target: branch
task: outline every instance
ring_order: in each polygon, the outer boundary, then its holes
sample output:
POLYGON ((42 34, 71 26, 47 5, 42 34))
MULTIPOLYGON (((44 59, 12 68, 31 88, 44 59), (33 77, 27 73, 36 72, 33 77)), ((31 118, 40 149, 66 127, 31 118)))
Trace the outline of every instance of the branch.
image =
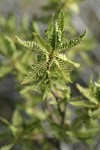
POLYGON ((60 107, 60 104, 58 98, 55 93, 51 90, 51 92, 55 98, 56 102, 57 102, 58 110, 58 111, 62 118, 63 113, 60 107))
POLYGON ((63 126, 65 119, 66 113, 66 109, 67 107, 65 102, 64 104, 64 111, 61 113, 63 114, 62 117, 61 125, 63 126))
POLYGON ((63 126, 65 119, 66 111, 66 107, 67 109, 66 103, 64 103, 64 110, 62 112, 60 105, 59 100, 56 94, 51 90, 51 92, 55 98, 55 99, 57 103, 58 111, 61 117, 61 126, 63 126))

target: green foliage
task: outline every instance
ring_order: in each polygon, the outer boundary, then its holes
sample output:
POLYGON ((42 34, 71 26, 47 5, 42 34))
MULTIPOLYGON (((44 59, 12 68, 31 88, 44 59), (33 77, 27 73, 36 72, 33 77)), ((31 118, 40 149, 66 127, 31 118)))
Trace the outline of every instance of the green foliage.
POLYGON ((71 127, 71 131, 67 133, 71 135, 71 139, 72 138, 76 137, 78 140, 85 140, 88 144, 89 140, 92 140, 91 142, 93 143, 93 137, 97 135, 98 135, 99 131, 100 132, 98 127, 99 127, 100 110, 100 98, 99 96, 100 92, 100 88, 99 81, 98 81, 93 84, 93 82, 92 77, 90 78, 89 87, 87 88, 80 86, 82 85, 77 84, 77 87, 82 96, 80 97, 73 98, 73 99, 69 101, 70 104, 77 108, 76 110, 76 114, 77 114, 75 118, 72 123, 71 127))
POLYGON ((84 97, 80 99, 80 97, 78 101, 75 100, 73 101, 68 102, 74 106, 81 107, 85 108, 84 107, 88 108, 89 112, 88 110, 88 115, 91 117, 95 116, 96 117, 94 118, 99 117, 100 107, 99 109, 100 105, 100 87, 99 83, 95 82, 93 85, 92 77, 91 76, 89 84, 89 88, 85 88, 78 84, 77 83, 77 87, 79 91, 83 96, 84 97), (83 99, 85 100, 82 100, 83 99))
POLYGON ((22 83, 24 84, 31 83, 36 85, 36 87, 41 85, 42 87, 47 88, 45 87, 52 88, 53 84, 53 81, 57 88, 57 81, 58 83, 60 79, 61 80, 65 82, 71 82, 70 75, 70 68, 75 67, 79 67, 79 64, 73 62, 68 59, 66 55, 61 51, 64 49, 66 49, 74 46, 81 42, 86 33, 86 31, 80 36, 72 40, 71 40, 66 44, 62 43, 64 30, 64 16, 63 11, 60 11, 60 12, 56 20, 55 19, 53 14, 53 16, 49 22, 48 27, 45 33, 46 35, 46 41, 44 41, 40 35, 36 34, 34 34, 36 41, 37 42, 24 41, 17 37, 18 41, 23 45, 26 47, 30 48, 34 51, 32 52, 36 51, 36 53, 34 53, 35 57, 37 57, 37 59, 35 63, 31 66, 31 70, 27 75, 23 82, 22 83), (56 74, 58 79, 54 79, 54 75, 56 78, 56 74), (41 56, 44 56, 42 57, 39 58, 41 59, 38 59, 40 55, 41 56), (44 57, 44 59, 42 58, 44 57))
POLYGON ((79 67, 79 64, 73 61, 80 56, 84 61, 86 63, 90 64, 91 61, 86 53, 89 49, 92 49, 93 43, 92 39, 85 39, 86 31, 85 31, 80 35, 78 37, 76 31, 72 25, 71 20, 71 15, 73 10, 76 14, 79 12, 77 3, 82 0, 58 0, 50 0, 48 4, 44 9, 49 12, 56 14, 52 16, 49 22, 45 31, 44 38, 40 37, 40 31, 38 27, 38 18, 40 23, 45 19, 45 23, 46 23, 51 14, 47 13, 46 17, 39 18, 33 17, 28 26, 27 17, 25 16, 22 21, 17 28, 15 16, 11 15, 7 18, 1 17, 0 24, 1 35, 0 36, 0 55, 2 56, 0 62, 0 80, 5 79, 7 74, 13 75, 16 82, 14 87, 19 95, 20 103, 18 103, 18 98, 14 97, 14 100, 17 99, 14 110, 12 116, 10 120, 0 117, 1 122, 4 127, 2 131, 0 129, 0 142, 4 143, 2 148, 0 148, 2 150, 12 150, 15 146, 19 146, 21 150, 36 150, 40 148, 44 150, 51 149, 60 149, 62 141, 66 143, 75 143, 83 141, 93 146, 94 139, 99 135, 100 131, 99 127, 100 111, 100 82, 99 80, 93 83, 92 78, 90 80, 89 87, 85 88, 78 84, 77 83, 77 88, 82 96, 77 95, 76 97, 73 97, 73 88, 72 79, 75 75, 74 69, 79 67), (20 35, 21 38, 18 37, 14 38, 14 35, 20 35), (70 107, 71 104, 74 108, 70 107), (23 37, 24 40, 20 39, 23 37), (31 32, 36 32, 32 34, 31 32), (22 85, 19 83, 22 82, 22 85))
POLYGON ((78 37, 74 39, 73 39, 66 43, 61 45, 61 49, 71 48, 75 46, 80 43, 86 34, 86 31, 84 31, 84 33, 78 37))
POLYGON ((97 105, 98 106, 99 105, 100 97, 100 84, 96 82, 93 84, 92 78, 90 78, 89 87, 90 88, 84 88, 77 84, 77 87, 78 89, 83 95, 85 97, 91 102, 94 103, 95 107, 97 105))
POLYGON ((9 145, 4 146, 0 149, 3 150, 10 150, 13 146, 13 144, 9 144, 9 145))
POLYGON ((31 58, 31 54, 24 51, 25 50, 21 51, 20 52, 20 47, 14 42, 15 40, 14 35, 16 30, 16 33, 19 33, 20 31, 20 30, 25 32, 25 28, 24 30, 20 25, 20 29, 16 27, 16 21, 14 16, 13 15, 9 15, 8 18, 4 18, 3 16, 0 16, 1 19, 0 24, 0 31, 1 29, 0 36, 0 52, 2 59, 0 61, 0 79, 4 78, 7 74, 12 73, 18 80, 22 80, 23 79, 23 75, 27 73, 28 65, 32 60, 31 58), (30 59, 30 60, 28 59, 29 57, 30 59))
MULTIPOLYGON (((55 16, 57 16, 60 10, 64 10, 63 11, 66 17, 64 19, 65 31, 66 29, 65 33, 65 37, 63 38, 68 39, 72 39, 70 38, 75 37, 77 36, 77 32, 73 24, 72 23, 72 19, 71 15, 72 17, 75 13, 78 14, 79 12, 79 8, 78 4, 84 0, 67 0, 67 1, 65 0, 61 1, 63 0, 56 1, 48 0, 48 1, 45 6, 42 7, 42 9, 46 15, 42 16, 41 21, 42 22, 46 21, 45 22, 45 24, 48 20, 49 17, 50 19, 50 14, 54 13, 55 11, 55 16), (45 13, 45 11, 47 11, 50 13, 45 13)), ((64 43, 65 44, 60 46, 65 47, 67 47, 65 46, 69 47, 69 51, 68 49, 66 52, 66 56, 67 55, 69 59, 74 60, 77 56, 81 58, 80 61, 81 65, 83 66, 85 64, 89 66, 92 66, 94 63, 87 53, 87 51, 93 50, 94 47, 96 47, 96 45, 93 39, 93 37, 89 37, 85 40, 84 38, 84 41, 80 44, 75 47, 72 47, 72 49, 70 49, 71 47, 70 46, 71 42, 73 42, 73 40, 72 40, 68 42, 64 43), (83 62, 84 60, 84 64, 83 62)), ((73 45, 74 45, 76 41, 76 45, 77 44, 76 40, 78 39, 76 38, 73 45)), ((62 17, 63 19, 63 16, 62 17)))

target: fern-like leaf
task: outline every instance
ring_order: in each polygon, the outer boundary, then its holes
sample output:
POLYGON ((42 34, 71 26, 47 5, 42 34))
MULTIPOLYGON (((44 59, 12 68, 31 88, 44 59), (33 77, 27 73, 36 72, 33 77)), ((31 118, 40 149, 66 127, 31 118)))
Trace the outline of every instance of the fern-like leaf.
POLYGON ((34 65, 32 65, 31 70, 27 75, 22 83, 23 84, 33 83, 35 86, 35 84, 39 84, 41 81, 41 89, 50 87, 50 85, 51 83, 58 88, 60 87, 59 81, 60 82, 62 87, 59 89, 65 89, 66 85, 65 85, 67 80, 67 82, 72 82, 70 78, 70 68, 73 67, 79 67, 79 64, 73 62, 68 59, 65 54, 59 52, 63 49, 69 48, 74 46, 81 42, 86 33, 86 30, 83 34, 76 38, 64 44, 63 42, 62 44, 64 29, 64 16, 63 11, 60 11, 56 20, 55 21, 54 15, 53 15, 48 24, 48 25, 47 29, 45 33, 46 37, 46 41, 42 39, 42 37, 38 34, 34 33, 34 34, 36 41, 37 42, 26 41, 22 40, 18 37, 16 35, 16 37, 19 42, 19 43, 28 48, 31 48, 34 52, 35 50, 34 59, 35 57, 34 65), (47 83, 48 85, 48 86, 46 85, 47 83), (62 84, 61 82, 62 80, 62 84))
POLYGON ((60 72, 60 74, 61 74, 63 79, 69 82, 72 82, 70 78, 70 71, 68 65, 64 65, 66 64, 61 60, 55 60, 55 64, 56 64, 60 72))
POLYGON ((61 10, 57 18, 58 29, 63 32, 64 28, 64 14, 62 10, 61 10))
POLYGON ((36 81, 40 80, 42 77, 43 79, 46 73, 46 63, 41 62, 36 64, 35 64, 31 66, 31 70, 27 75, 23 81, 22 84, 26 84, 36 81), (41 68, 41 66, 42 66, 42 67, 41 68))
POLYGON ((66 87, 66 83, 61 79, 57 80, 53 80, 52 78, 52 85, 56 87, 56 88, 60 90, 64 90, 68 87, 66 87))
POLYGON ((34 72, 32 71, 30 71, 25 78, 22 83, 22 84, 26 84, 30 83, 34 81, 34 72))
POLYGON ((89 101, 97 105, 98 103, 98 102, 95 97, 94 98, 91 92, 88 88, 84 88, 78 84, 77 83, 77 87, 81 94, 86 97, 89 101))
POLYGON ((55 30, 54 17, 53 15, 48 24, 48 27, 45 33, 46 35, 47 41, 51 47, 54 47, 55 43, 55 38, 54 34, 55 30))
POLYGON ((86 29, 83 34, 78 37, 75 38, 70 40, 70 41, 67 42, 62 44, 60 47, 61 51, 63 49, 71 48, 77 45, 82 41, 86 34, 86 29))
POLYGON ((95 107, 94 104, 84 101, 80 100, 82 101, 73 101, 69 102, 71 105, 75 106, 80 107, 93 108, 95 107))
POLYGON ((61 53, 59 54, 57 54, 56 57, 65 62, 70 66, 73 67, 79 67, 81 65, 77 63, 75 63, 73 62, 68 59, 65 54, 61 53))
POLYGON ((15 36, 21 45, 26 46, 24 47, 30 48, 35 51, 35 50, 39 51, 43 51, 45 50, 41 47, 40 47, 38 43, 29 41, 25 41, 16 36, 15 36))
POLYGON ((50 45, 49 45, 43 40, 39 34, 37 34, 33 33, 35 37, 35 38, 37 41, 41 46, 42 47, 46 50, 47 50, 47 54, 49 50, 50 52, 51 50, 52 49, 50 45))

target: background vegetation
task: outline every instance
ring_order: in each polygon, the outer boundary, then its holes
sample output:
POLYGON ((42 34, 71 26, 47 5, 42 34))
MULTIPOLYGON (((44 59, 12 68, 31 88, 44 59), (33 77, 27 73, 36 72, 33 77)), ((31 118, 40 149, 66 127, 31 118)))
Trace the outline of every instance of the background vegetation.
MULTIPOLYGON (((83 0, 50 0, 44 1, 26 0, 19 2, 16 0, 12 3, 7 1, 0 1, 0 22, 0 121, 0 146, 1 150, 31 150, 36 149, 43 150, 76 149, 83 149, 92 150, 100 148, 98 143, 100 132, 99 126, 100 110, 100 81, 99 77, 100 65, 100 50, 99 44, 100 34, 98 12, 95 11, 95 7, 91 3, 91 8, 88 7, 87 2, 83 2, 83 0), (24 40, 30 41, 34 41, 33 32, 39 34, 44 38, 44 33, 48 26, 48 22, 54 12, 56 19, 60 10, 63 10, 65 18, 64 29, 64 42, 68 41, 82 34, 85 29, 87 30, 87 34, 81 43, 74 47, 70 47, 65 51, 63 51, 69 60, 79 63, 80 67, 71 69, 70 77, 73 82, 69 84, 68 81, 64 81, 65 85, 61 86, 62 83, 58 82, 55 89, 54 86, 52 93, 45 92, 46 87, 42 87, 42 93, 38 91, 41 89, 34 90, 33 84, 29 85, 22 85, 23 80, 30 70, 30 66, 36 62, 36 55, 19 43, 15 37, 17 36, 24 40), (84 13, 86 13, 86 17, 84 19, 84 13), (91 13, 93 18, 90 20, 91 13), (86 9, 83 8, 87 5, 86 9)), ((44 60, 43 54, 37 55, 38 61, 44 60)))

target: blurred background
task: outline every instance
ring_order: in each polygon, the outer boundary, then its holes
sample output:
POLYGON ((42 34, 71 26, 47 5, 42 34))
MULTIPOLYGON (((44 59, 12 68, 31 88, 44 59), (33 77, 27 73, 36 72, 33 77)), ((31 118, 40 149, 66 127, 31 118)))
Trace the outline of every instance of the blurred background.
MULTIPOLYGON (((73 79, 75 79, 75 83, 80 83, 87 87, 90 76, 93 75, 95 81, 98 77, 100 70, 100 0, 65 0, 67 1, 61 0, 4 0, 0 0, 0 116, 10 121, 13 113, 16 107, 16 104, 19 108, 21 104, 25 106, 30 107, 31 103, 32 95, 30 95, 24 91, 24 98, 23 95, 23 91, 20 95, 21 88, 20 85, 28 69, 30 64, 32 64, 32 57, 30 53, 26 54, 26 51, 20 46, 18 44, 15 38, 15 35, 19 36, 23 39, 29 40, 33 39, 32 32, 37 32, 44 36, 43 34, 47 26, 47 23, 53 13, 56 13, 60 8, 64 10, 65 15, 65 19, 66 39, 69 39, 78 35, 82 33, 86 28, 87 32, 86 40, 76 49, 71 49, 71 51, 68 51, 67 54, 69 58, 78 62, 82 65, 73 79), (30 102, 28 101, 23 102, 25 97, 25 99, 30 99, 30 102), (64 4, 66 1, 66 5, 60 5, 61 3, 64 4)), ((63 150, 90 150, 88 146, 84 143, 66 144, 62 141, 61 148, 63 150)), ((96 139, 96 143, 95 150, 100 150, 100 139, 96 139)), ((11 150, 21 150, 18 144, 11 150)), ((0 128, 1 133, 5 128, 1 122, 0 128)), ((0 142, 0 148, 4 144, 1 140, 0 142)), ((42 150, 42 147, 37 147, 38 150, 42 150)), ((73 86, 74 93, 76 92, 73 86)), ((27 148, 24 150, 28 150, 27 148)), ((9 140, 9 135, 8 138, 9 140)))

